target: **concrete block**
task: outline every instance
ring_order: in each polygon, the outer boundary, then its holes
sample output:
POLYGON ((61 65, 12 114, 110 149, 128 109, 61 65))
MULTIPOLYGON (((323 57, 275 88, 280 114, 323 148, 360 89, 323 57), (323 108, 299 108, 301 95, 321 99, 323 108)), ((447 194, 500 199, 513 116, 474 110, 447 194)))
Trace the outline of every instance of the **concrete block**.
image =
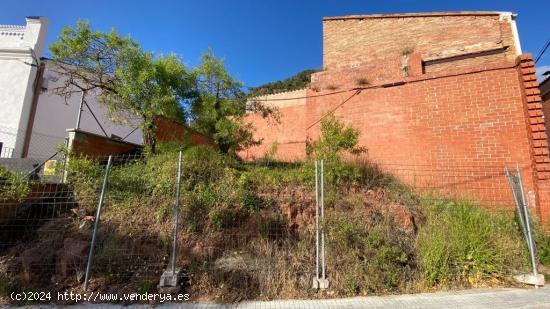
POLYGON ((179 279, 181 275, 181 268, 175 268, 175 271, 170 270, 172 269, 167 269, 161 276, 159 286, 160 288, 167 287, 177 287, 179 283, 179 279))
POLYGON ((541 274, 535 275, 531 273, 526 273, 528 274, 521 274, 514 276, 515 280, 521 283, 533 285, 538 286, 544 286, 545 282, 545 280, 544 275, 541 274))
POLYGON ((314 278, 313 279, 312 288, 315 289, 326 289, 329 287, 329 283, 328 279, 314 278))

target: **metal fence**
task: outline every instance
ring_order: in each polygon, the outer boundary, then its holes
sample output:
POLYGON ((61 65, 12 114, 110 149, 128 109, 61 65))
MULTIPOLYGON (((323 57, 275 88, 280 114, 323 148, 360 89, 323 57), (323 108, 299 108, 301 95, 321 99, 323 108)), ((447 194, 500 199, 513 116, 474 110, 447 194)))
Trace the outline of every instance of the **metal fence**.
POLYGON ((19 195, 17 190, 23 190, 8 179, 3 179, 3 197, 0 201, 0 268, 10 279, 11 289, 28 290, 122 292, 152 292, 176 284, 193 295, 207 295, 215 301, 234 301, 246 299, 303 296, 315 289, 330 288, 334 280, 339 282, 338 271, 346 265, 338 256, 338 248, 333 235, 326 235, 328 227, 325 217, 336 211, 354 216, 353 203, 360 203, 370 217, 365 220, 365 225, 372 224, 388 211, 398 213, 399 221, 392 228, 412 235, 416 230, 417 210, 392 200, 390 186, 397 184, 412 191, 476 199, 489 206, 513 206, 514 201, 502 168, 459 167, 438 169, 415 166, 386 166, 372 167, 352 176, 325 162, 305 163, 258 162, 254 163, 227 162, 219 165, 206 156, 203 163, 180 161, 177 153, 150 158, 137 154, 95 158, 79 158, 57 161, 52 168, 43 164, 33 172, 27 191, 19 195), (334 183, 350 176, 361 184, 350 186, 349 190, 367 202, 358 202, 352 199, 339 200, 334 183), (301 168, 300 175, 291 185, 277 185, 281 179, 301 168), (261 177, 262 183, 250 181, 254 177, 261 177), (237 172, 227 172, 230 165, 237 172))
POLYGON ((0 125, 0 158, 20 158, 24 156, 29 158, 38 159, 44 159, 56 153, 58 147, 64 144, 67 137, 67 134, 64 128, 56 130, 59 132, 53 132, 45 133, 35 129, 27 136, 27 130, 26 130, 0 125), (26 154, 23 152, 26 147, 26 154))

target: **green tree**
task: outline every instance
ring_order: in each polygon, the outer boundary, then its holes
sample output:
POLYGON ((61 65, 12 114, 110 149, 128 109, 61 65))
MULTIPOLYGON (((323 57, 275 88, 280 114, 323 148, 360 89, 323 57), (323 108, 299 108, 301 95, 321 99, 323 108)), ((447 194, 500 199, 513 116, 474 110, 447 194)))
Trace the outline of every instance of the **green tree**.
POLYGON ((319 159, 323 159, 331 161, 339 161, 344 153, 356 155, 366 152, 366 148, 357 146, 359 139, 359 131, 353 127, 349 127, 335 118, 333 114, 329 114, 321 120, 320 125, 321 134, 318 140, 307 144, 307 149, 308 155, 313 156, 319 159))
POLYGON ((191 121, 191 126, 203 133, 214 138, 223 153, 232 153, 262 142, 253 138, 253 126, 243 120, 245 115, 248 111, 261 112, 265 118, 273 114, 274 110, 263 105, 258 102, 248 102, 245 94, 242 90, 243 84, 231 76, 225 67, 222 59, 217 59, 211 50, 201 55, 201 63, 193 70, 196 80, 196 90, 197 96, 190 101, 191 121))
POLYGON ((156 128, 154 124, 154 117, 160 115, 175 119, 183 119, 185 115, 180 102, 191 96, 194 83, 193 77, 176 55, 156 56, 149 52, 144 52, 132 38, 120 36, 114 29, 107 33, 92 30, 88 23, 79 21, 75 28, 65 27, 57 41, 50 46, 56 71, 64 76, 64 83, 54 91, 67 98, 76 92, 87 93, 91 91, 98 93, 101 102, 106 104, 114 120, 123 121, 138 117, 144 137, 144 145, 154 153, 156 142, 156 128))

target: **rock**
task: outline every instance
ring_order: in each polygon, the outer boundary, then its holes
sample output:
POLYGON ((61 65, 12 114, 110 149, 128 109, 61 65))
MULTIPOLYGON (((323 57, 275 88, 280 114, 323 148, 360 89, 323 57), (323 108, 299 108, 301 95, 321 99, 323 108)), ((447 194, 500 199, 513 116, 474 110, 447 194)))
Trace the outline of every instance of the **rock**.
POLYGON ((32 281, 51 277, 47 274, 51 271, 48 267, 53 264, 55 257, 55 250, 53 242, 46 241, 48 242, 43 242, 34 247, 24 250, 19 257, 23 269, 24 279, 29 283, 32 281))
POLYGON ((79 225, 79 229, 82 230, 87 230, 91 229, 92 226, 95 221, 95 217, 91 216, 85 216, 81 218, 83 219, 79 225))
POLYGON ((417 228, 414 216, 411 210, 404 206, 400 205, 394 205, 391 209, 392 215, 393 213, 395 223, 401 228, 405 231, 409 233, 416 233, 417 228))
POLYGON ((79 269, 79 267, 85 263, 87 256, 89 252, 89 241, 82 240, 71 238, 66 238, 64 241, 64 245, 62 249, 59 250, 57 254, 56 273, 56 280, 61 281, 71 274, 75 272, 79 269))
POLYGON ((84 209, 73 208, 69 210, 72 212, 70 213, 72 213, 78 218, 82 218, 86 216, 86 213, 84 209))

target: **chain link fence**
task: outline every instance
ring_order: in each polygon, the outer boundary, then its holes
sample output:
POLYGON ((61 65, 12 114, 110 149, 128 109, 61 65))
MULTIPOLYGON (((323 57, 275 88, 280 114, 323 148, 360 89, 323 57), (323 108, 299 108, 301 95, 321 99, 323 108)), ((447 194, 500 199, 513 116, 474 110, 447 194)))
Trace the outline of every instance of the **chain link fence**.
MULTIPOLYGON (((314 162, 274 162, 269 160, 246 163, 224 157, 198 146, 195 151, 186 151, 182 157, 176 264, 179 269, 178 285, 193 297, 221 301, 343 295, 406 290, 418 276, 418 258, 415 252, 415 237, 425 218, 420 205, 423 199, 439 200, 443 197, 474 199, 491 208, 513 206, 513 200, 502 169, 459 166, 439 169, 415 166, 379 166, 363 163, 352 169, 337 164, 324 162, 323 184, 317 183, 314 162), (320 258, 326 276, 315 275, 320 258), (318 253, 316 243, 320 239, 326 244, 323 253, 318 253), (326 292, 319 294, 317 288, 326 288, 326 292), (325 205, 320 215, 319 204, 325 205)), ((11 290, 38 290, 83 292, 88 262, 88 290, 107 293, 154 292, 163 290, 159 284, 161 276, 170 266, 173 243, 178 165, 178 152, 168 152, 153 156, 138 154, 112 156, 101 211, 97 212, 109 157, 59 159, 53 166, 43 165, 24 179, 2 176, 2 197, 0 201, 0 274, 11 290), (92 256, 90 250, 95 226, 97 232, 92 256)))

